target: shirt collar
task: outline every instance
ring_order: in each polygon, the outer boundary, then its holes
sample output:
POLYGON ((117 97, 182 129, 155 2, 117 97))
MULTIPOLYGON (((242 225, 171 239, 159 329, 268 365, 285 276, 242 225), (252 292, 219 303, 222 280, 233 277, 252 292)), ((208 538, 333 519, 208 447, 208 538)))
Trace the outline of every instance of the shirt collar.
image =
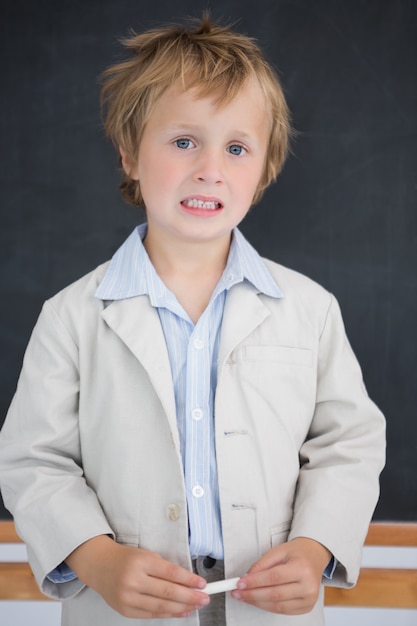
MULTIPOLYGON (((147 231, 147 223, 137 227, 117 251, 112 258, 105 274, 95 293, 96 298, 104 300, 119 300, 144 295, 149 295, 151 302, 154 306, 159 306, 162 299, 170 297, 170 293, 156 272, 142 243, 147 231)), ((258 254, 236 227, 233 231, 230 250, 225 270, 220 280, 216 290, 230 289, 234 284, 247 280, 260 292, 270 297, 281 298, 283 294, 258 254)))
POLYGON ((227 263, 223 277, 226 280, 230 282, 229 287, 236 283, 245 280, 249 281, 259 292, 271 297, 282 298, 283 294, 276 282, 273 278, 259 254, 245 238, 238 228, 234 228, 232 235, 232 241, 227 263))

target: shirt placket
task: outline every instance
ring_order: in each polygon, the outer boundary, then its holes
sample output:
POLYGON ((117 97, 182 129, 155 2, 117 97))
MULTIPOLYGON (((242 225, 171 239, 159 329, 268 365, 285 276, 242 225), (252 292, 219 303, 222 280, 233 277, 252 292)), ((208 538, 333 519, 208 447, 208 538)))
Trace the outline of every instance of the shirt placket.
POLYGON ((187 446, 186 451, 186 466, 185 470, 191 527, 197 528, 201 527, 201 520, 211 519, 210 484, 210 468, 211 420, 209 402, 211 379, 211 368, 209 327, 207 316, 203 315, 195 327, 190 337, 188 348, 187 371, 186 431, 187 446))

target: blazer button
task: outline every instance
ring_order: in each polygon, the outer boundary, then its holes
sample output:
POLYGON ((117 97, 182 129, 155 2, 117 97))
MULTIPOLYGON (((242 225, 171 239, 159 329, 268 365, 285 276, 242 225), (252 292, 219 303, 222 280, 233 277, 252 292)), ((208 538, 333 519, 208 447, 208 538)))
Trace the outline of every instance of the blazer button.
POLYGON ((167 517, 169 521, 176 521, 179 519, 180 515, 180 507, 176 504, 169 504, 166 511, 167 513, 167 517))

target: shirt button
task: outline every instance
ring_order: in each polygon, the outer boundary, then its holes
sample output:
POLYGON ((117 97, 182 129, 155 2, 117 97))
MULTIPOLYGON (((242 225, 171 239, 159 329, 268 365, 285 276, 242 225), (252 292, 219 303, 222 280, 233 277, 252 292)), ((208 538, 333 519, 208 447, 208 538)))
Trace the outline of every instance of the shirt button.
POLYGON ((200 350, 204 347, 204 342, 200 339, 195 339, 193 343, 195 349, 200 350))
POLYGON ((199 485, 195 485, 192 490, 192 493, 195 498, 201 498, 204 494, 204 489, 199 485))
POLYGON ((191 414, 193 419, 196 421, 197 421, 201 420, 203 416, 203 412, 201 409, 197 408, 195 409, 193 409, 191 414))
POLYGON ((169 521, 176 521, 179 519, 180 515, 180 507, 176 504, 169 504, 166 509, 167 517, 169 521))

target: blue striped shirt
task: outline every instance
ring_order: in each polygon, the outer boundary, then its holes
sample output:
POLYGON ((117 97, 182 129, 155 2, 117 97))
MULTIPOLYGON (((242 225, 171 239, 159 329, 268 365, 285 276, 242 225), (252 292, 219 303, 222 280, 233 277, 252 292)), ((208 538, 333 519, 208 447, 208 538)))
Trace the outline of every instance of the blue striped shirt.
POLYGON ((223 558, 223 551, 214 434, 214 400, 217 381, 217 365, 220 331, 227 291, 237 283, 247 280, 261 292, 272 297, 278 298, 283 296, 258 254, 238 230, 234 230, 226 267, 212 295, 208 305, 196 324, 193 323, 172 292, 168 290, 156 272, 142 243, 148 227, 144 224, 137 227, 112 258, 106 273, 96 292, 95 297, 105 300, 117 300, 146 294, 152 306, 157 309, 166 341, 173 381, 189 518, 191 558, 207 554, 215 558, 223 558))

